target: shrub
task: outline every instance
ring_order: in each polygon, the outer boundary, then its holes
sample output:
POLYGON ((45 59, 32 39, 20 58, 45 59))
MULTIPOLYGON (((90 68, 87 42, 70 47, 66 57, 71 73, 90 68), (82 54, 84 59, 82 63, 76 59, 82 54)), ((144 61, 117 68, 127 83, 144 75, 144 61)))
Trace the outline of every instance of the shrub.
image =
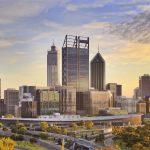
POLYGON ((25 138, 21 135, 18 135, 14 134, 10 136, 10 138, 16 141, 23 141, 24 139, 25 138))
POLYGON ((46 133, 40 133, 39 136, 41 139, 46 140, 48 139, 48 134, 46 133))
POLYGON ((69 126, 72 127, 75 131, 78 127, 78 125, 76 123, 73 123, 69 126))
POLYGON ((36 143, 38 141, 34 138, 30 138, 30 142, 32 143, 36 143))

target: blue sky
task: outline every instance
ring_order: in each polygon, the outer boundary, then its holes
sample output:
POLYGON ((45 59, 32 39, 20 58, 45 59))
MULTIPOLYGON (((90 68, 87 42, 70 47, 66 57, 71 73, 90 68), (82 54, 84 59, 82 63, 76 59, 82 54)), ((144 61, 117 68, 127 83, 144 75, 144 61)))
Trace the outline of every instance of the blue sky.
POLYGON ((123 94, 131 97, 133 88, 138 87, 138 77, 146 73, 150 73, 149 65, 150 61, 150 17, 150 0, 0 0, 0 76, 2 79, 2 88, 4 89, 13 87, 18 89, 18 86, 25 84, 41 86, 46 86, 46 54, 52 43, 54 38, 55 43, 60 51, 66 34, 72 34, 86 36, 90 36, 90 59, 96 54, 98 45, 100 45, 101 52, 107 63, 106 82, 116 82, 123 85, 123 94))

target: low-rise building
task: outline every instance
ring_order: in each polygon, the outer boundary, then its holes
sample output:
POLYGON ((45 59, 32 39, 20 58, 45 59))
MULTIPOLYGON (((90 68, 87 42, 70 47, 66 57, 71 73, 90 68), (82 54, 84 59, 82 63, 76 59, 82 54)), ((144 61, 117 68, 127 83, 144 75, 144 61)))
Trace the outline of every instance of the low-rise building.
POLYGON ((146 103, 144 102, 140 102, 136 104, 137 113, 141 113, 146 114, 146 103))
POLYGON ((21 117, 24 118, 33 118, 37 117, 37 102, 35 101, 22 101, 21 105, 22 103, 21 112, 21 117))
POLYGON ((19 116, 20 115, 15 113, 20 111, 15 110, 18 108, 19 104, 19 91, 14 89, 8 89, 4 91, 4 101, 6 105, 6 112, 7 114, 11 114, 15 116, 19 116))
POLYGON ((54 89, 46 88, 44 89, 37 89, 36 94, 36 99, 35 99, 37 102, 37 107, 38 115, 50 115, 54 113, 58 113, 59 111, 59 92, 54 89))
POLYGON ((91 90, 87 92, 84 92, 83 95, 83 113, 85 114, 94 115, 98 115, 100 111, 100 110, 104 110, 110 108, 108 107, 113 107, 113 100, 112 93, 108 91, 103 91, 91 90))

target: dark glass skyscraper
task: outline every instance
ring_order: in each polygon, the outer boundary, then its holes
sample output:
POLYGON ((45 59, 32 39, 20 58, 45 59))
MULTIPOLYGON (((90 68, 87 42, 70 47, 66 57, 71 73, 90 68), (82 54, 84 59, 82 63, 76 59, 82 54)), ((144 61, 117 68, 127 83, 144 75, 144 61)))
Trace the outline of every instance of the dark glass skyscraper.
POLYGON ((89 90, 89 38, 87 37, 76 36, 66 35, 62 49, 62 85, 74 87, 77 91, 85 91, 89 90))
POLYGON ((140 77, 139 78, 139 87, 140 95, 142 98, 145 97, 150 96, 150 75, 146 74, 140 77))
POLYGON ((92 60, 90 66, 91 64, 91 87, 93 87, 98 90, 101 91, 103 91, 105 88, 105 61, 99 52, 94 56, 94 58, 92 60))

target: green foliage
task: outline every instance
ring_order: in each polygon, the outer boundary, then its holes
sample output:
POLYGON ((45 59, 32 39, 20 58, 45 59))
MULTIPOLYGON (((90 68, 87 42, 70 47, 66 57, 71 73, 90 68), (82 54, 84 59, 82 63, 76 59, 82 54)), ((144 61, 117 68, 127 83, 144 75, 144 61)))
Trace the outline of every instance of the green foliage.
POLYGON ((36 143, 38 141, 34 138, 30 138, 30 142, 32 143, 36 143))
POLYGON ((62 134, 66 135, 68 132, 69 131, 65 128, 62 128, 61 131, 62 134))
POLYGON ((0 122, 0 128, 3 128, 3 123, 0 122))
POLYGON ((3 127, 3 131, 8 131, 8 128, 4 126, 3 127))
POLYGON ((21 123, 17 122, 16 124, 11 126, 11 129, 13 133, 24 134, 27 132, 27 129, 23 123, 21 123))
POLYGON ((54 133, 59 133, 57 134, 61 133, 61 127, 54 125, 52 127, 51 125, 48 129, 48 131, 54 133))
POLYGON ((47 122, 41 122, 40 125, 41 130, 45 132, 46 131, 47 131, 49 126, 47 122))
POLYGON ((78 127, 78 125, 76 123, 73 123, 69 126, 72 127, 75 131, 78 127))
POLYGON ((18 141, 23 141, 24 139, 24 137, 22 135, 12 134, 10 138, 13 140, 18 141))
POLYGON ((45 148, 41 146, 34 143, 33 143, 26 141, 22 141, 20 142, 21 141, 17 142, 17 147, 28 150, 47 150, 45 148))
POLYGON ((86 129, 91 129, 93 126, 94 125, 92 121, 91 120, 87 120, 86 122, 85 120, 85 125, 86 129))
POLYGON ((14 118, 14 115, 10 114, 7 114, 6 113, 5 118, 14 118))
POLYGON ((76 124, 79 126, 84 126, 85 125, 85 121, 82 120, 76 124))
POLYGON ((141 149, 139 150, 150 149, 150 125, 146 125, 144 126, 135 128, 133 127, 114 127, 113 129, 113 133, 116 135, 115 140, 121 140, 124 144, 125 142, 126 147, 129 147, 133 149, 133 150, 137 149, 135 150, 141 149))
POLYGON ((46 140, 48 139, 48 134, 46 133, 40 133, 39 136, 41 139, 46 140))

